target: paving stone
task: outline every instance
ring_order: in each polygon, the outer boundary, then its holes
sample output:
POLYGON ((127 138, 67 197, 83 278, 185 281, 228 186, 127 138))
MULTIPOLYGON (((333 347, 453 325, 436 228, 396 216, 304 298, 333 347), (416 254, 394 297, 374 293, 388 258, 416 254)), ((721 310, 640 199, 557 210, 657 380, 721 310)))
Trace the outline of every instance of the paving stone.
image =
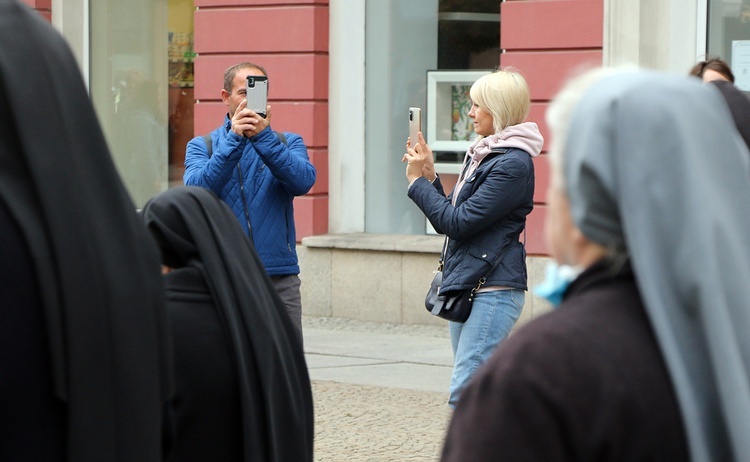
POLYGON ((448 393, 427 392, 323 381, 313 381, 313 394, 315 413, 315 462, 355 462, 438 461, 451 412, 447 404, 448 393))

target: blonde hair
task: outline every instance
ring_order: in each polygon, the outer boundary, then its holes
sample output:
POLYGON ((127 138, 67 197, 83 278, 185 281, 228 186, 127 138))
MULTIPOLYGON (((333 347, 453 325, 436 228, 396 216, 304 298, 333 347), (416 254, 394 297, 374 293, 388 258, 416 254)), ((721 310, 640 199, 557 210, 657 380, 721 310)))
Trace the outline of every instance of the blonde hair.
POLYGON ((474 103, 491 114, 493 118, 493 125, 495 132, 499 132, 509 126, 522 123, 528 115, 530 108, 530 93, 527 83, 521 74, 515 68, 504 68, 479 78, 472 86, 470 90, 470 97, 474 103))

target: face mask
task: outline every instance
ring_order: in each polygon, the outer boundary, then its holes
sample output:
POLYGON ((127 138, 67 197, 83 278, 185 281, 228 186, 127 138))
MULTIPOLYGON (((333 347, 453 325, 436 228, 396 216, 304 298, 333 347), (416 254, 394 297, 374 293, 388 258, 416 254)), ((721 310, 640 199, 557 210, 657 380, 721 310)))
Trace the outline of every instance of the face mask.
POLYGON ((547 300, 555 307, 559 306, 562 302, 563 296, 568 287, 578 276, 582 272, 581 268, 564 265, 559 265, 553 261, 547 265, 545 280, 534 288, 534 293, 539 296, 547 300))

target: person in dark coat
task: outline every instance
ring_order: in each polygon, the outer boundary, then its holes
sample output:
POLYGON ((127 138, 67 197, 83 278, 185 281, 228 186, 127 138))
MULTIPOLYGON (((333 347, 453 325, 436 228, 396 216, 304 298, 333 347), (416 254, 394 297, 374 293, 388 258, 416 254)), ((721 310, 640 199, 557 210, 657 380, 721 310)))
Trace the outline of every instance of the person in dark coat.
POLYGON ((750 293, 750 159, 718 92, 694 79, 645 71, 591 71, 566 86, 549 107, 547 118, 554 138, 549 156, 553 174, 548 194, 547 235, 554 261, 540 292, 560 307, 522 327, 501 346, 467 388, 451 420, 441 461, 545 460, 566 461, 715 461, 744 460, 750 452, 750 312, 746 309, 750 293))
POLYGON ((721 93, 729 109, 737 129, 748 148, 750 149, 750 97, 744 92, 738 88, 731 82, 719 80, 715 80, 708 83, 717 88, 721 93))
POLYGON ((171 388, 166 339, 164 301, 159 272, 158 250, 138 219, 135 208, 116 171, 75 60, 61 35, 36 12, 16 0, 0 0, 0 256, 0 461, 160 461, 165 451, 166 406, 171 388))
POLYGON ((300 339, 258 256, 228 205, 206 188, 184 186, 171 189, 151 199, 141 212, 144 222, 161 249, 166 293, 168 318, 174 356, 176 437, 170 461, 313 461, 313 413, 311 387, 300 339))

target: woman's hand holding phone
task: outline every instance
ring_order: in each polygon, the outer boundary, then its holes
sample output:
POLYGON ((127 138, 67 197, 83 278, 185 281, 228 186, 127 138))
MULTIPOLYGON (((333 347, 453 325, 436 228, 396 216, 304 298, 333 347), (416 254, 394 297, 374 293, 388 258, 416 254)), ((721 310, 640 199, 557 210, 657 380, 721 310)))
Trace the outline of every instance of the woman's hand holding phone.
POLYGON ((407 138, 407 151, 402 158, 402 162, 407 162, 406 175, 410 184, 418 178, 423 176, 430 181, 434 181, 436 177, 432 152, 425 140, 422 133, 418 131, 418 141, 412 149, 411 144, 411 140, 407 138))
POLYGON ((421 108, 417 107, 409 107, 409 134, 406 145, 407 151, 402 158, 402 162, 408 162, 406 175, 410 183, 420 176, 424 176, 431 182, 435 180, 436 176, 431 149, 427 145, 421 130, 421 123, 422 119, 421 108))
POLYGON ((418 146, 415 146, 415 149, 419 149, 424 151, 425 162, 423 168, 422 175, 430 181, 433 182, 436 178, 436 174, 435 170, 433 153, 431 149, 427 144, 423 136, 422 132, 418 132, 418 146))

